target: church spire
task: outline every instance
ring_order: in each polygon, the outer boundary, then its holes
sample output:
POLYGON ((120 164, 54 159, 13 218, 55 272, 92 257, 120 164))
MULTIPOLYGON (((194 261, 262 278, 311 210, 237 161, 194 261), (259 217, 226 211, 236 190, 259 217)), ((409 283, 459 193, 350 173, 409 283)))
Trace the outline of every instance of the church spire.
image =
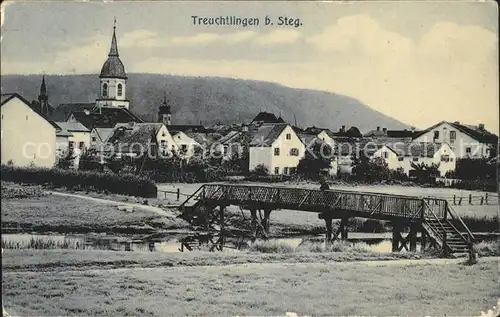
POLYGON ((40 89, 40 94, 41 96, 45 96, 47 93, 46 85, 45 81, 45 77, 43 74, 42 81, 40 89))
POLYGON ((118 52, 116 36, 116 17, 114 20, 113 32, 111 44, 110 51, 108 55, 109 57, 114 56, 118 57, 119 56, 118 52))

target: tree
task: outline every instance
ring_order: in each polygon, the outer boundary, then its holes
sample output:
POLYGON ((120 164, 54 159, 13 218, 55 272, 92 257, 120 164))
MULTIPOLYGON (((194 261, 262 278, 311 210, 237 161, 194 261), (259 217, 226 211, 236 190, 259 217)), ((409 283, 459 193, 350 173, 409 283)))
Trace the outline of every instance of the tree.
POLYGON ((59 168, 64 169, 69 169, 73 163, 76 157, 76 156, 74 153, 73 149, 68 149, 68 150, 65 156, 61 157, 58 161, 56 166, 59 168))
POLYGON ((325 171, 329 170, 331 166, 333 150, 328 144, 319 142, 315 142, 311 149, 306 149, 305 155, 299 162, 297 169, 297 173, 311 179, 315 179, 319 177, 325 171))
POLYGON ((261 164, 258 164, 251 172, 252 174, 260 176, 265 176, 269 175, 269 171, 267 167, 265 165, 261 164))
POLYGON ((380 157, 376 157, 372 159, 368 158, 363 152, 360 152, 359 155, 353 157, 352 169, 352 173, 355 179, 360 181, 371 182, 381 181, 385 180, 389 180, 391 176, 391 172, 388 167, 387 163, 380 157))
POLYGON ((431 163, 430 166, 423 162, 421 163, 415 163, 411 162, 410 166, 414 169, 410 171, 410 175, 416 177, 417 181, 424 183, 429 183, 433 182, 432 178, 438 177, 441 175, 439 169, 440 164, 431 163))

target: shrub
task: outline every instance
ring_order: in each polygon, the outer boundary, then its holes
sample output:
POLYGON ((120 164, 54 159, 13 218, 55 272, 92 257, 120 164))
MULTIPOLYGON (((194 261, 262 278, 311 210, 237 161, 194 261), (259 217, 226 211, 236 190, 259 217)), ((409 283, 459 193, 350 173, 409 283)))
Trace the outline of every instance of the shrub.
POLYGON ((130 174, 117 174, 105 172, 83 171, 41 168, 19 168, 3 165, 1 166, 1 179, 7 181, 19 183, 24 183, 44 185, 45 184, 57 187, 64 187, 74 190, 106 190, 113 193, 144 197, 157 197, 157 188, 154 182, 145 178, 130 174))
POLYGON ((251 244, 249 249, 250 251, 266 253, 291 253, 295 252, 295 248, 292 246, 282 242, 276 241, 257 241, 251 244))
POLYGON ((265 176, 269 175, 269 171, 267 167, 265 165, 261 164, 260 164, 256 166, 251 172, 252 175, 261 176, 265 176))

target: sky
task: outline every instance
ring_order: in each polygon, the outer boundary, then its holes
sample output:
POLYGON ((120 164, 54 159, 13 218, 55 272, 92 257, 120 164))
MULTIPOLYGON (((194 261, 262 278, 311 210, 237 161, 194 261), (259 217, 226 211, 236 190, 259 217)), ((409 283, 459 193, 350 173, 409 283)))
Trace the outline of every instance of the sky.
POLYGON ((385 114, 418 128, 426 128, 442 120, 474 124, 483 123, 489 131, 499 133, 498 34, 498 8, 495 2, 441 1, 295 2, 232 1, 216 2, 178 2, 174 1, 138 2, 44 2, 2 3, 1 74, 81 74, 98 73, 107 57, 115 16, 119 53, 128 73, 155 73, 190 76, 215 76, 270 81, 291 87, 322 90, 350 96, 385 114), (195 25, 192 16, 215 17, 228 15, 243 18, 259 18, 259 26, 195 25), (301 26, 277 26, 279 16, 300 19, 301 26), (274 25, 264 25, 266 15, 274 21, 274 25))

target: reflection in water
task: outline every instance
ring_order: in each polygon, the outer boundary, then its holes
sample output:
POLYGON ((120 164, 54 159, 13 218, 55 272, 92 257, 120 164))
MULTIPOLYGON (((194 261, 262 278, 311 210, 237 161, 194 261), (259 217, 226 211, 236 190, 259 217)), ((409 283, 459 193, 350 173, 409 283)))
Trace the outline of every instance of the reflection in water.
MULTIPOLYGON (((192 251, 233 252, 248 250, 254 242, 261 242, 262 240, 241 236, 222 236, 218 234, 170 235, 166 234, 160 236, 137 239, 126 237, 94 234, 80 235, 49 235, 27 234, 2 234, 2 245, 7 248, 38 248, 33 246, 33 241, 52 241, 51 248, 63 248, 62 245, 66 246, 65 248, 76 248, 74 247, 95 250, 132 251, 141 252, 188 252, 192 251)), ((374 252, 391 252, 392 248, 391 240, 381 234, 381 238, 371 238, 365 239, 361 238, 348 240, 354 247, 357 244, 362 244, 370 250, 374 252)), ((302 237, 268 239, 267 242, 284 244, 294 248, 310 245, 324 245, 324 236, 301 236, 302 237)), ((37 243, 37 245, 43 245, 43 243, 37 243)))

